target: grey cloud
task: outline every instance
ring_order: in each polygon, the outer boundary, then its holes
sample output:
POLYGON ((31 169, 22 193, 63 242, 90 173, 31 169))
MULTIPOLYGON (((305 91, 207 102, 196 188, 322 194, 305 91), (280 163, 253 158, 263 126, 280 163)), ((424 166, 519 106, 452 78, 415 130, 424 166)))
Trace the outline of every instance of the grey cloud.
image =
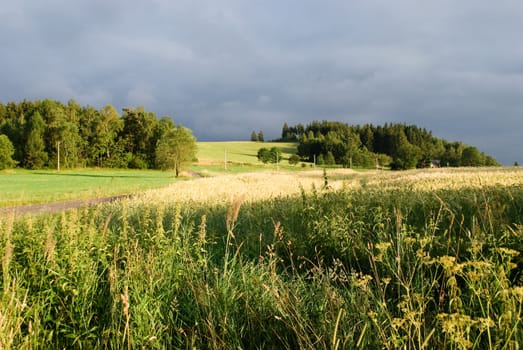
POLYGON ((306 123, 314 119, 332 119, 355 123, 408 122, 433 130, 435 135, 472 144, 508 164, 516 160, 523 163, 520 151, 523 143, 516 130, 522 130, 523 47, 518 44, 523 27, 523 5, 516 1, 504 0, 494 3, 484 0, 421 2, 414 0, 401 0, 393 4, 386 0, 321 2, 316 0, 264 1, 223 0, 219 2, 204 0, 107 1, 103 0, 51 1, 22 0, 5 4, 0 10, 0 76, 0 101, 51 97, 64 101, 74 97, 79 103, 100 106, 110 103, 118 107, 141 104, 160 115, 171 115, 176 121, 194 129, 200 139, 248 139, 251 131, 262 129, 268 138, 278 137, 283 122, 306 123))

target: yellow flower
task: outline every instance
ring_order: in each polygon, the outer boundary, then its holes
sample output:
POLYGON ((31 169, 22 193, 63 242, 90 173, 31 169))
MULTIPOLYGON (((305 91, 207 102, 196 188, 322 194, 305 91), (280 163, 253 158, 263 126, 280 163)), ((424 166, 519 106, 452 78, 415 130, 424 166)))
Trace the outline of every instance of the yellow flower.
POLYGON ((405 245, 412 245, 418 241, 414 238, 410 237, 406 237, 404 240, 405 245))
POLYGON ((519 255, 520 254, 518 251, 511 249, 502 247, 499 247, 494 249, 494 251, 498 252, 500 255, 504 255, 510 257, 514 257, 519 255))
POLYGON ((418 249, 416 252, 416 256, 420 261, 428 264, 431 263, 431 259, 429 253, 425 251, 422 249, 418 249))
POLYGON ((481 317, 477 319, 478 324, 478 328, 483 331, 487 329, 487 328, 491 328, 495 326, 495 325, 494 321, 490 318, 481 318, 481 317))
POLYGON ((523 286, 516 286, 511 289, 511 292, 513 296, 519 297, 520 301, 523 300, 523 286))
POLYGON ((392 321, 392 327, 396 330, 397 330, 403 326, 406 320, 402 318, 394 318, 392 321))
POLYGON ((391 245, 391 243, 389 242, 381 242, 376 244, 376 248, 381 251, 386 251, 391 245))
POLYGON ((470 281, 476 282, 480 280, 480 275, 476 272, 478 271, 468 271, 467 274, 466 274, 470 281))
POLYGON ((461 271, 465 265, 463 264, 457 264, 456 262, 456 258, 452 256, 442 256, 437 259, 437 260, 443 267, 447 274, 455 274, 461 271))
POLYGON ((363 289, 364 290, 366 290, 368 283, 373 279, 372 276, 368 275, 362 275, 362 276, 354 281, 355 286, 356 286, 363 289))
POLYGON ((450 270, 454 265, 455 261, 455 257, 449 256, 443 256, 439 258, 438 261, 445 269, 446 270, 450 270))

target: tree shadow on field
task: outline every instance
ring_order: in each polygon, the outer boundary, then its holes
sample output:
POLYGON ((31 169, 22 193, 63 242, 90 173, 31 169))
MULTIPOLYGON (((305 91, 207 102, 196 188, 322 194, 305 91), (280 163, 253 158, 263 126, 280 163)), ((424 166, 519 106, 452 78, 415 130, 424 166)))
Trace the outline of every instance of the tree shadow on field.
POLYGON ((129 175, 113 175, 93 174, 89 174, 67 173, 51 173, 37 172, 32 173, 36 175, 52 176, 73 177, 77 177, 98 178, 151 178, 151 176, 129 175))
MULTIPOLYGON (((296 148, 288 147, 283 147, 273 146, 279 149, 282 153, 293 154, 294 154, 298 151, 297 150, 296 148)), ((244 154, 244 152, 243 155, 254 155, 252 154, 244 154)), ((269 149, 273 147, 271 147, 264 147, 269 149)), ((235 153, 238 154, 242 154, 242 153, 235 153)), ((259 148, 264 148, 263 146, 259 148)), ((230 152, 233 153, 235 152, 230 152)))
POLYGON ((277 147, 282 151, 282 153, 294 154, 298 151, 297 150, 296 148, 288 147, 277 147))

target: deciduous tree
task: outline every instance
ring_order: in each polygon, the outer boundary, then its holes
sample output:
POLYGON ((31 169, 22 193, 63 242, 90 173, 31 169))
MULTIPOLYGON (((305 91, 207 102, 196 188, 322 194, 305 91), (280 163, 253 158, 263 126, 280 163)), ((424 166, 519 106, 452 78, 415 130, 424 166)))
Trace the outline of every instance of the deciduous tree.
POLYGON ((2 134, 1 136, 0 134, 0 170, 2 169, 6 169, 14 167, 16 163, 12 158, 12 157, 14 153, 14 146, 6 135, 2 134))
POLYGON ((116 108, 109 104, 102 108, 101 108, 95 123, 96 136, 95 138, 96 148, 98 151, 98 157, 105 161, 110 162, 113 156, 118 156, 118 152, 112 152, 116 150, 116 146, 118 133, 122 131, 124 123, 116 109, 116 108))
POLYGON ((183 166, 195 159, 197 150, 196 139, 190 130, 180 125, 167 131, 158 142, 156 149, 156 161, 159 168, 164 170, 173 169, 175 170, 176 177, 178 177, 183 166))
POLYGON ((262 163, 267 163, 271 161, 271 156, 270 152, 268 148, 263 147, 258 150, 257 155, 258 160, 264 162, 262 163))
POLYGON ((126 142, 126 151, 132 155, 132 159, 129 166, 136 168, 144 168, 154 166, 155 151, 156 143, 154 139, 154 133, 158 125, 158 121, 155 114, 151 112, 146 112, 142 106, 137 108, 125 108, 124 113, 122 118, 124 122, 123 128, 120 135, 126 142))
POLYGON ((280 148, 276 147, 272 147, 271 149, 264 148, 260 148, 258 151, 257 155, 258 159, 264 163, 278 163, 281 158, 282 153, 280 148))
POLYGON ((465 148, 464 147, 462 154, 462 160, 461 162, 463 166, 480 166, 484 165, 484 155, 482 155, 480 151, 475 147, 470 146, 465 148))

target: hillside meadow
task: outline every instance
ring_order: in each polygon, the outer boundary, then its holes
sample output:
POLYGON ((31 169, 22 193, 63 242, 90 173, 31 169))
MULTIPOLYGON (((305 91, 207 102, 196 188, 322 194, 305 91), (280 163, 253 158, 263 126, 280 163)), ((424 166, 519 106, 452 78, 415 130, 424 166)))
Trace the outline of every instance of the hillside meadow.
POLYGON ((200 163, 216 163, 223 164, 227 159, 227 162, 241 164, 261 164, 257 158, 257 153, 259 149, 264 147, 269 149, 273 147, 281 148, 282 154, 282 162, 288 165, 288 158, 297 152, 297 143, 287 142, 262 142, 240 141, 235 142, 230 141, 226 142, 197 142, 198 149, 197 158, 200 163))
POLYGON ((441 169, 394 172, 385 171, 315 170, 303 172, 270 171, 197 178, 146 192, 131 199, 49 215, 0 218, 1 293, 0 298, 0 348, 97 348, 302 349, 520 349, 523 343, 522 319, 523 305, 523 171, 518 168, 489 169, 441 169))

